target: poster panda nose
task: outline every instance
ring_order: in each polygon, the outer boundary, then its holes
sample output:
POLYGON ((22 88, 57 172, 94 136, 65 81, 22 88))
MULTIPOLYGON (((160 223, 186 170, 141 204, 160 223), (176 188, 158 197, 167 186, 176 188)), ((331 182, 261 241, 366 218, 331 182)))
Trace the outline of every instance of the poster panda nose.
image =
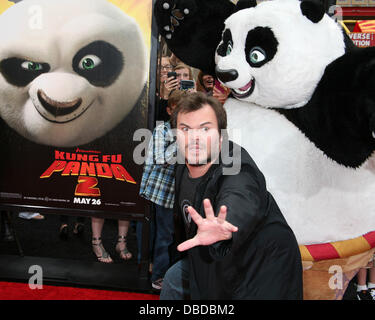
POLYGON ((238 77, 238 72, 234 69, 223 70, 217 67, 216 66, 215 71, 217 76, 219 80, 220 80, 224 83, 225 83, 236 80, 238 77))
POLYGON ((68 102, 60 102, 52 100, 43 90, 39 89, 37 92, 37 95, 38 99, 44 108, 54 116, 56 117, 61 116, 67 115, 79 108, 79 107, 82 103, 82 99, 78 98, 72 101, 68 102))

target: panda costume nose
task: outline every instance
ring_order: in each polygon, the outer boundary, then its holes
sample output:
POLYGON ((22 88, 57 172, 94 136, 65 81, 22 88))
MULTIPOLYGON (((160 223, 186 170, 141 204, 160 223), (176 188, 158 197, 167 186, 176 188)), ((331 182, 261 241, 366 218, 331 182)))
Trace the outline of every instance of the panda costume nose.
POLYGON ((234 69, 223 70, 219 68, 216 66, 215 70, 217 78, 223 82, 224 83, 225 83, 236 80, 238 77, 238 72, 234 69))

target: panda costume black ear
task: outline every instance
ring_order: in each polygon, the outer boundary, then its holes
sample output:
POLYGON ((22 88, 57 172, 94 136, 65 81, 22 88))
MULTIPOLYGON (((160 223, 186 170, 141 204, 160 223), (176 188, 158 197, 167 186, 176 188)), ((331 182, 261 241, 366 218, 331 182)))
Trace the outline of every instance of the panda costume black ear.
POLYGON ((235 8, 234 13, 240 10, 248 8, 255 7, 257 4, 256 0, 239 0, 236 5, 235 8))
POLYGON ((303 15, 307 17, 310 20, 315 23, 318 23, 323 17, 325 13, 324 7, 320 2, 309 0, 302 0, 300 6, 303 15))

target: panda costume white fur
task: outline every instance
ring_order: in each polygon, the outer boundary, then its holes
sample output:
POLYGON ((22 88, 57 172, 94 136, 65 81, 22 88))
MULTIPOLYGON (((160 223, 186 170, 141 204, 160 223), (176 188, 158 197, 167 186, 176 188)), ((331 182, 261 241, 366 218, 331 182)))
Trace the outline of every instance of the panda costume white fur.
POLYGON ((173 52, 186 63, 212 74, 216 71, 216 75, 224 85, 232 89, 232 97, 224 104, 227 111, 230 137, 248 151, 265 176, 268 189, 274 197, 297 238, 299 244, 314 244, 345 240, 358 237, 375 230, 375 168, 374 164, 375 98, 373 87, 375 78, 375 49, 356 50, 345 36, 343 30, 325 13, 321 5, 310 1, 284 0, 265 1, 257 5, 251 1, 239 1, 236 7, 224 1, 215 2, 229 7, 219 18, 208 19, 210 5, 215 6, 214 2, 180 1, 161 0, 157 2, 155 12, 160 32, 173 52), (183 17, 172 12, 177 10, 184 13, 183 17), (177 22, 168 16, 179 17, 177 22), (212 40, 208 40, 208 31, 212 40))
POLYGON ((106 0, 25 0, 11 7, 0 16, 0 115, 10 127, 26 138, 36 143, 53 146, 68 147, 85 144, 104 135, 118 124, 133 108, 145 87, 148 70, 146 47, 139 27, 135 20, 106 0))

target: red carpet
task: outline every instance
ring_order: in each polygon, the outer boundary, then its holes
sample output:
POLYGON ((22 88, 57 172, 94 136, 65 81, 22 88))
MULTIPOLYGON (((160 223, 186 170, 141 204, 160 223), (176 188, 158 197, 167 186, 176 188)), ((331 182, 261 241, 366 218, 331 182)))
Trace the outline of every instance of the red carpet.
POLYGON ((116 291, 98 290, 56 286, 43 285, 43 289, 30 289, 28 284, 20 283, 0 282, 0 300, 159 300, 159 295, 124 292, 116 291))

